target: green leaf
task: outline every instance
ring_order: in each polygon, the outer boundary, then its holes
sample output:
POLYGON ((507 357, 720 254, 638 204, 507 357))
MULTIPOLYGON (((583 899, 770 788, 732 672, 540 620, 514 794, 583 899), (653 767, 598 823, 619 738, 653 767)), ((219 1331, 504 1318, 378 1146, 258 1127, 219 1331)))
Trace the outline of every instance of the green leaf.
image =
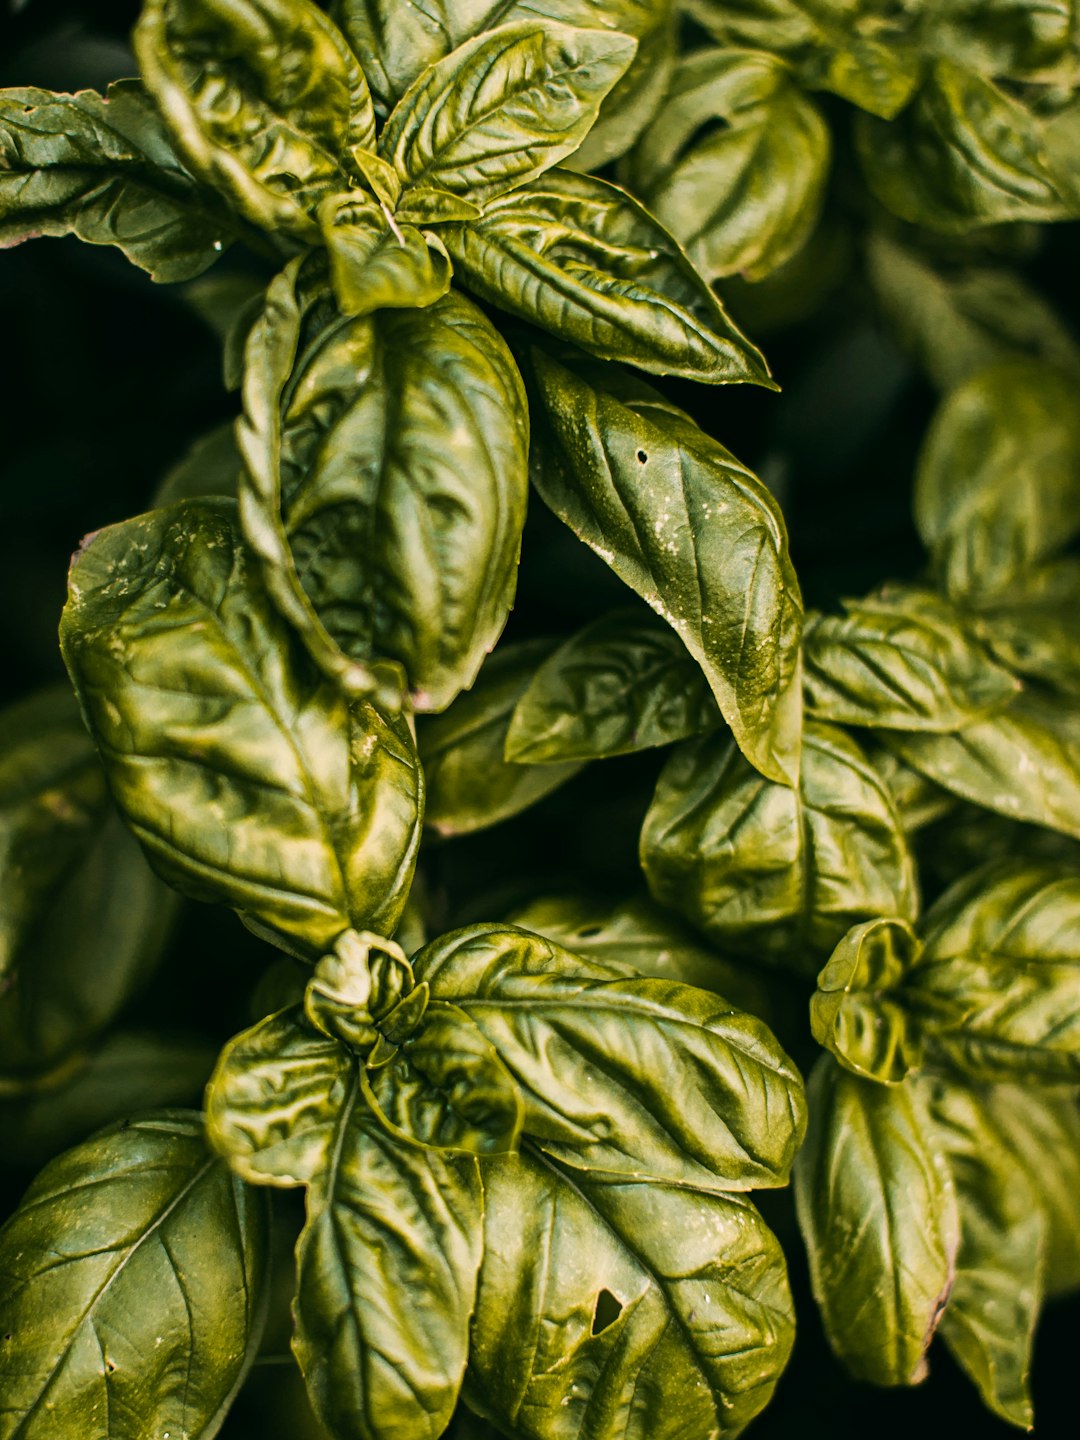
POLYGON ((581 769, 581 762, 529 765, 505 760, 504 751, 513 713, 542 660, 552 653, 551 641, 536 640, 500 645, 484 665, 472 689, 460 695, 444 715, 420 719, 417 728, 417 740, 427 786, 426 824, 439 835, 448 836, 472 832, 516 815, 549 794, 581 769))
POLYGON ((443 245, 435 235, 426 236, 409 224, 393 233, 384 211, 360 192, 329 196, 319 206, 320 227, 328 250, 331 281, 341 314, 356 319, 385 308, 425 308, 444 296, 450 288, 452 267, 443 245))
POLYGON ((167 472, 154 494, 153 501, 155 507, 167 507, 185 500, 236 496, 242 462, 236 439, 235 422, 227 421, 196 440, 181 459, 167 472))
POLYGON ((5 1433, 28 1440, 52 1440, 60 1434, 214 1434, 254 1355, 262 1328, 268 1281, 268 1216, 264 1201, 207 1153, 197 1113, 165 1111, 113 1127, 56 1159, 40 1174, 0 1234, 0 1328, 4 1336, 5 1433))
POLYGON ((956 1196, 945 1160, 934 1142, 924 1100, 911 1083, 886 1087, 852 1076, 828 1056, 821 1057, 807 1087, 810 1118, 807 1140, 795 1166, 795 1197, 799 1223, 808 1251, 812 1286, 832 1349, 856 1378, 881 1385, 915 1384, 926 1375, 926 1353, 953 1283, 959 1231, 956 1196))
POLYGON ((695 932, 646 897, 636 897, 611 907, 581 895, 540 898, 508 917, 517 926, 541 936, 586 959, 662 980, 672 980, 719 994, 735 1006, 769 1022, 774 1007, 769 980, 753 968, 730 960, 706 946, 695 932))
POLYGON ((376 121, 366 81, 342 34, 311 0, 146 0, 133 39, 142 74, 184 159, 194 172, 219 189, 248 221, 310 244, 320 236, 311 211, 325 194, 351 188, 359 174, 349 152, 355 148, 373 149, 376 121))
POLYGON ((611 1182, 565 1169, 533 1150, 523 1156, 484 1163, 485 1244, 466 1386, 468 1403, 498 1424, 500 1432, 537 1440, 583 1435, 600 1440, 677 1440, 690 1435, 735 1435, 766 1405, 790 1353, 795 1322, 781 1249, 753 1206, 745 1197, 708 1195, 656 1183, 611 1182))
POLYGON ((654 373, 677 375, 710 383, 748 382, 772 385, 765 358, 741 333, 672 237, 625 191, 594 177, 556 168, 537 181, 487 206, 482 220, 445 233, 459 278, 479 298, 528 321, 602 359, 623 361, 654 373))
POLYGON ((430 986, 434 1000, 447 1001, 464 1011, 494 1048, 524 1097, 524 1133, 536 1137, 543 1150, 577 1173, 647 1179, 724 1191, 785 1184, 804 1123, 801 1078, 764 1024, 714 996, 679 983, 639 977, 578 956, 514 926, 477 925, 441 937, 414 957, 417 978, 430 986))
POLYGON ((381 670, 371 657, 387 657, 404 664, 416 710, 441 710, 472 681, 503 627, 513 600, 527 494, 528 412, 520 375, 504 342, 479 310, 461 295, 449 294, 424 310, 389 311, 351 321, 339 315, 318 260, 291 266, 269 288, 267 310, 251 336, 241 440, 247 471, 241 486, 241 515, 246 537, 260 558, 267 585, 284 616, 300 630, 321 668, 348 685, 370 686, 381 670))
POLYGON ((1075 1083, 1080 1075, 1080 872, 1067 865, 1006 860, 989 862, 950 888, 930 910, 924 924, 924 947, 907 980, 912 999, 927 1013, 926 1025, 936 1045, 951 1062, 978 1080, 1008 1079, 1017 1074, 1046 1081, 1075 1083))
POLYGON ((856 105, 888 120, 895 116, 910 99, 920 68, 905 25, 905 15, 882 16, 876 0, 682 0, 683 7, 714 39, 726 45, 742 45, 773 52, 790 61, 804 86, 834 92, 856 105))
POLYGON ((619 30, 638 39, 638 48, 627 71, 604 99, 596 122, 567 164, 581 173, 600 169, 626 153, 651 122, 655 120, 665 99, 676 59, 679 17, 674 0, 607 0, 599 14, 588 0, 553 0, 566 17, 583 9, 582 24, 613 23, 619 30))
POLYGON ((1010 669, 1071 697, 1080 697, 1080 561, 1073 557, 1065 557, 1028 571, 994 601, 983 607, 973 626, 982 641, 1010 669))
POLYGON ((882 731, 881 738, 903 761, 946 790, 1014 820, 1029 821, 1080 839, 1080 716, 1075 705, 1051 696, 1024 692, 1005 710, 969 725, 951 736, 882 731))
POLYGON ((929 68, 912 105, 897 120, 889 122, 861 115, 855 134, 865 180, 877 200, 903 220, 943 233, 964 233, 981 226, 1020 221, 1051 221, 1072 218, 1076 211, 1050 167, 1042 128, 1034 112, 984 77, 945 58, 937 58, 929 68))
POLYGON ((298 1286, 294 1307, 296 1329, 293 1344, 316 1414, 332 1434, 364 1440, 438 1440, 451 1419, 464 1371, 482 1247, 483 1201, 477 1163, 472 1157, 452 1157, 398 1141, 385 1132, 356 1095, 339 1113, 330 1161, 309 1188, 307 1221, 297 1247, 298 1286))
POLYGON ((1055 311, 1020 275, 1009 270, 965 264, 957 268, 937 269, 881 232, 871 234, 866 250, 869 274, 878 301, 901 348, 911 355, 938 388, 948 392, 989 366, 1020 358, 1044 361, 1080 373, 1080 350, 1055 311))
POLYGON ((938 1081, 929 1090, 935 1143, 945 1154, 957 1194, 961 1232, 956 1274, 939 1331, 952 1354, 978 1387, 987 1407, 1020 1429, 1032 1429, 1033 1415, 1028 1381, 1034 1331, 1042 1296, 1042 1274, 1047 1225, 1035 1178, 1018 1167, 1010 1144, 994 1123, 993 1113, 975 1092, 938 1081))
POLYGON ((112 1034, 87 1054, 68 1054, 53 1072, 15 1084, 0 1079, 0 1148, 7 1164, 36 1169, 62 1150, 87 1138, 91 1133, 126 1116, 149 1109, 198 1104, 215 1059, 215 1048, 208 1040, 170 1033, 122 1030, 112 1034))
POLYGON ((582 29, 531 19, 501 26, 463 44, 419 75, 392 112, 379 139, 379 154, 394 166, 406 186, 432 186, 459 194, 480 205, 529 182, 575 150, 595 120, 603 98, 626 70, 636 50, 636 40, 617 31, 582 29))
POLYGON ((601 758, 671 743, 719 725, 722 720, 701 670, 672 629, 645 613, 623 609, 592 622, 566 642, 540 666, 514 711, 506 741, 506 759, 524 763, 548 763, 601 758))
POLYGON ((190 280, 213 264, 235 233, 235 224, 215 199, 203 192, 184 168, 140 82, 122 80, 110 86, 104 97, 89 89, 70 96, 33 88, 0 90, 0 249, 40 236, 74 235, 88 243, 115 246, 157 282, 190 280))
POLYGON ((854 741, 837 729, 814 723, 805 728, 801 782, 798 791, 762 778, 723 736, 707 736, 678 747, 662 772, 641 836, 642 866, 654 897, 691 920, 721 947, 787 964, 810 976, 853 924, 883 916, 914 920, 918 905, 914 865, 890 794, 854 741))
POLYGON ((819 218, 830 161, 830 135, 816 105, 802 94, 785 65, 763 52, 709 49, 682 59, 664 103, 663 122, 647 131, 627 165, 634 187, 653 214, 676 236, 700 271, 711 279, 741 273, 746 280, 760 280, 783 264, 804 244, 819 218))
POLYGON ((903 920, 876 919, 855 927, 845 936, 818 977, 816 991, 810 1002, 811 1031, 819 1044, 831 1051, 843 1066, 858 1076, 895 1086, 920 1065, 922 1054, 921 1036, 901 997, 890 994, 900 987, 920 947, 911 926, 903 920))
POLYGON ((906 764, 890 751, 884 748, 873 751, 869 756, 871 763, 885 784, 892 798, 905 833, 910 836, 952 812, 957 804, 955 797, 906 764))
POLYGON ((348 926, 392 930, 405 902, 419 839, 424 784, 406 721, 390 722, 366 702, 350 702, 335 686, 315 675, 298 643, 274 611, 236 530, 234 507, 224 501, 185 504, 102 530, 85 543, 71 569, 69 600, 61 623, 64 653, 119 807, 161 875, 194 897, 226 902, 319 954, 348 926))
POLYGON ((1046 80, 1056 63, 1063 60, 1068 75, 1068 51, 1074 39, 1075 11, 1073 0, 938 0, 934 7, 927 7, 923 17, 922 36, 924 43, 960 62, 989 75, 1046 80))
POLYGON ((950 732, 1007 705, 1018 694, 1020 683, 996 662, 966 629, 963 614, 933 592, 891 584, 860 601, 843 601, 845 616, 811 616, 804 631, 804 659, 807 708, 828 721, 877 728, 888 727, 906 731, 950 732))
POLYGON ((671 626, 703 669, 722 712, 745 755, 764 775, 793 784, 799 773, 801 714, 799 645, 802 617, 801 598, 780 510, 762 482, 688 418, 646 395, 625 403, 534 350, 533 362, 544 422, 532 478, 546 504, 671 626))
POLYGON ((931 553, 935 569, 952 599, 983 603, 1005 596, 1024 571, 1061 548, 1080 531, 1080 417, 1073 402, 1077 381, 1049 366, 1020 362, 979 372, 947 398, 935 416, 922 449, 915 488, 915 515, 920 534, 931 553))

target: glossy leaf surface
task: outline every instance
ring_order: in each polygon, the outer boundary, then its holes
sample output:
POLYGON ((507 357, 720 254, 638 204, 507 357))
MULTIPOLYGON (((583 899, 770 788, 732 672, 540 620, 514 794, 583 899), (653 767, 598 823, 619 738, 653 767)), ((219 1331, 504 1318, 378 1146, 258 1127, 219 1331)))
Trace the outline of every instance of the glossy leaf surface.
POLYGON ((689 1434, 733 1436, 766 1404, 790 1352, 794 1320, 781 1250, 754 1207, 744 1197, 707 1195, 660 1184, 615 1182, 573 1173, 532 1152, 484 1165, 485 1246, 466 1389, 469 1402, 510 1434, 540 1440, 587 1434, 601 1440, 677 1440, 689 1434))
POLYGON ((679 64, 663 106, 663 123, 650 128, 629 162, 628 173, 649 209, 679 239, 700 271, 711 279, 739 273, 748 280, 759 280, 783 264, 801 247, 818 221, 830 159, 830 134, 815 104, 800 91, 786 66, 763 52, 716 49, 694 52, 679 64))
POLYGON ((808 1251, 812 1284, 831 1346, 855 1377, 881 1385, 912 1384, 926 1375, 926 1353, 953 1283, 960 1232, 955 1192, 944 1158, 933 1143, 925 1104, 911 1082, 889 1088, 853 1076, 827 1055, 818 1062, 807 1087, 811 1126, 795 1169, 795 1194, 799 1223, 808 1251))
POLYGON ((646 396, 626 403, 536 352, 532 352, 545 426, 532 477, 544 501, 634 590, 670 624, 704 671, 720 708, 746 756, 764 775, 791 784, 798 778, 801 713, 799 648, 803 608, 782 517, 771 495, 750 471, 679 413, 646 396))
POLYGON ((769 370, 760 352, 745 338, 667 231, 625 191, 594 177, 555 168, 539 180, 487 205, 481 221, 445 233, 459 278, 479 298, 535 324, 602 359, 622 361, 654 373, 678 375, 710 383, 748 381, 770 385, 769 370))
POLYGON ((383 211, 361 195, 330 196, 319 207, 320 226, 328 252, 331 280, 340 311, 350 318, 363 317, 382 309, 424 308, 445 295, 450 286, 452 268, 441 243, 430 244, 427 238, 410 224, 392 234, 383 211))
POLYGON ((214 263, 237 228, 225 211, 195 183, 178 158, 156 112, 139 81, 119 81, 103 96, 90 89, 68 96, 30 87, 0 91, 0 249, 39 236, 75 235, 86 243, 115 246, 156 281, 169 282, 191 279, 214 263))
POLYGON ((642 866, 654 897, 686 917, 724 948, 787 963, 810 975, 854 923, 883 916, 913 919, 918 905, 914 867, 892 799, 880 777, 848 735, 815 722, 805 729, 801 784, 798 791, 762 778, 723 736, 708 736, 677 748, 662 773, 641 836, 642 866))
POLYGON ((118 804, 160 874, 188 894, 232 905, 318 952, 349 926, 392 929, 405 901, 416 852, 422 808, 422 779, 406 723, 389 721, 369 704, 353 702, 317 674, 270 604, 236 529, 234 508, 227 502, 175 506, 100 532, 84 546, 72 568, 62 633, 65 654, 118 804))
POLYGON ((855 927, 845 936, 818 977, 817 990, 810 1003, 810 1024, 815 1039, 853 1073, 884 1084, 897 1085, 919 1065, 922 1057, 921 1036, 901 997, 889 992, 898 991, 918 952, 919 944, 910 926, 905 921, 878 919, 855 927))
POLYGON ((430 986, 433 996, 463 1010, 497 1051, 524 1095, 524 1132, 537 1138, 543 1149, 576 1172, 651 1178, 720 1191, 785 1184, 803 1125, 801 1078, 765 1026, 718 998, 678 983, 623 975, 512 926, 473 926, 438 939, 414 957, 417 978, 430 986))
POLYGON ((46 1166, 0 1233, 0 1325, 5 1336, 5 1380, 0 1432, 6 1439, 52 1440, 60 1430, 78 1433, 197 1435, 214 1433, 252 1358, 261 1332, 266 1295, 268 1218, 263 1200, 207 1153, 197 1113, 165 1111, 103 1132, 46 1166))

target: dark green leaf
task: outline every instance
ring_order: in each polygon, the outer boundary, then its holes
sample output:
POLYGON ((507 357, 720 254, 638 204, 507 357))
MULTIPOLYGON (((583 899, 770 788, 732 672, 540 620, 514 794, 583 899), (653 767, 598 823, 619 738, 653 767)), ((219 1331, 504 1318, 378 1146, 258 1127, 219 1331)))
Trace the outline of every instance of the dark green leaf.
POLYGON ((802 1080, 765 1025, 717 997, 676 982, 642 978, 575 955, 550 942, 512 926, 474 926, 442 937, 415 956, 416 977, 430 985, 433 997, 461 1008, 490 1042, 522 1091, 525 1107, 524 1129, 550 1154, 577 1173, 643 1178, 724 1191, 784 1184, 802 1132, 802 1080))
POLYGON ((320 953, 348 926, 391 930, 404 906, 419 838, 423 784, 406 721, 390 722, 368 703, 350 701, 330 682, 315 676, 297 642, 274 612, 236 530, 234 507, 224 501, 184 504, 102 531, 85 543, 71 569, 69 601, 62 622, 64 652, 121 810, 162 876, 196 898, 224 901, 320 953))
POLYGON ((966 630, 963 614, 932 592, 892 584, 860 601, 843 601, 845 616, 812 616, 807 622, 803 638, 807 707, 823 719, 847 724, 912 731, 950 732, 1003 707, 1015 698, 1021 686, 966 630))
POLYGON ((357 319, 384 308, 424 308, 444 296, 450 288, 452 266, 442 244, 435 235, 426 236, 409 224, 402 229, 395 221, 394 233, 383 210, 360 192, 329 196, 319 206, 320 227, 328 250, 331 281, 341 314, 357 319))
POLYGON ((721 724, 721 717, 701 670, 673 630, 644 611, 616 611, 591 623, 565 643, 540 666, 514 711, 506 741, 506 759, 524 763, 546 763, 603 758, 674 742, 721 724))
POLYGON ((614 1183, 564 1168, 534 1152, 484 1164, 485 1245, 466 1387, 468 1402, 496 1421, 503 1432, 531 1440, 587 1435, 592 1440, 682 1440, 689 1436, 734 1436, 768 1401, 790 1353, 794 1321, 781 1249, 753 1206, 744 1197, 707 1195, 657 1183, 614 1183))
POLYGON ((1038 681, 1070 697, 1080 697, 1080 561, 1072 557, 1065 557, 1028 571, 993 602, 983 607, 974 625, 982 641, 1014 672, 1038 681))
POLYGON ((882 731, 882 739, 908 764, 951 793, 1013 819, 1028 821, 1080 838, 1080 716, 1075 705, 1051 696, 1024 692, 1006 710, 971 724, 953 735, 910 734, 882 731))
POLYGON ((865 180, 878 200, 904 220, 943 233, 964 233, 978 227, 1016 221, 1049 221, 1072 218, 1077 207, 1062 190, 1049 163, 1041 125, 1032 111, 984 77, 945 58, 938 58, 929 68, 913 103, 897 120, 889 122, 862 115, 856 134, 865 180))
POLYGON ((945 1160, 934 1143, 925 1103, 911 1082, 890 1087, 854 1077, 826 1055, 816 1065, 808 1087, 810 1122, 806 1142, 795 1167, 795 1194, 799 1223, 807 1246, 813 1288, 832 1348, 855 1377, 881 1385, 914 1384, 926 1376, 926 1353, 953 1285, 959 1230, 956 1196, 945 1160))
POLYGON ((810 1021, 814 1038, 853 1073, 884 1084, 897 1085, 920 1064, 922 1053, 921 1037, 901 998, 889 993, 899 989, 920 946, 908 922, 880 918, 855 927, 845 936, 818 977, 816 992, 810 1001, 810 1021))
POLYGON ((542 799, 579 771, 582 763, 528 765, 504 759, 505 744, 514 711, 542 660, 552 653, 551 642, 536 640, 500 646, 484 665, 472 689, 460 695, 445 715, 421 719, 417 728, 418 744, 427 784, 426 823, 439 834, 449 836, 481 829, 517 814, 542 799))
POLYGON ((168 471, 155 492, 153 499, 155 507, 166 507, 184 500, 236 496, 242 462, 236 439, 235 422, 227 421, 196 440, 182 458, 168 471))
POLYGON ((298 1287, 294 1308, 296 1331, 293 1343, 316 1414, 333 1434, 363 1440, 439 1440, 453 1413, 464 1370, 482 1246, 483 1202, 477 1163, 472 1157, 453 1157, 402 1142, 388 1135, 355 1094, 339 1113, 331 1158, 308 1190, 308 1219, 297 1248, 298 1287))
POLYGON ((266 1302, 268 1218, 264 1202, 207 1152, 197 1113, 165 1110, 154 1116, 122 1123, 54 1160, 38 1177, 0 1234, 0 1330, 3 1334, 5 1433, 26 1440, 53 1440, 60 1433, 91 1435, 213 1435, 233 1397, 258 1344, 266 1302))
POLYGON ((89 89, 70 96, 31 88, 0 91, 0 249, 37 236, 73 235, 91 244, 116 245, 130 260, 161 282, 188 280, 210 267, 233 237, 236 228, 225 211, 202 191, 181 164, 155 111, 139 81, 119 81, 103 97, 89 89))
POLYGON ((454 293, 423 310, 389 311, 355 321, 341 318, 317 261, 305 268, 291 266, 269 289, 267 310, 250 341, 241 441, 246 463, 240 506, 246 537, 262 561, 266 582, 282 612, 300 630, 320 665, 351 687, 354 671, 365 684, 379 668, 365 664, 374 654, 404 663, 417 710, 443 709, 473 679, 501 631, 513 599, 527 492, 528 411, 520 377, 505 344, 477 307, 454 293))
POLYGON ((1042 1276, 1047 1226, 1035 1178, 1017 1166, 1011 1146, 995 1125, 993 1114, 973 1091, 939 1082, 929 1089, 935 1144, 945 1153, 958 1197, 961 1237, 955 1277, 939 1331, 950 1350, 978 1387, 987 1407, 1022 1430, 1032 1428, 1033 1415, 1028 1380, 1034 1331, 1042 1296, 1042 1276))
POLYGON ((670 235, 627 192, 596 178, 556 168, 537 181, 487 206, 481 221, 445 233, 460 279, 480 298, 525 319, 603 359, 623 361, 655 373, 679 375, 710 383, 746 381, 772 385, 764 357, 741 333, 670 235))
POLYGON ((789 556, 784 521, 772 496, 755 476, 685 416, 647 397, 626 404, 534 350, 532 359, 546 425, 532 477, 546 503, 672 626, 702 668, 741 749, 762 773, 789 784, 798 779, 801 720, 799 644, 802 618, 801 596, 789 556))
POLYGON ((915 491, 915 521, 947 591, 954 600, 986 602, 1005 595, 1025 570, 1064 546, 1080 529, 1080 416, 1074 403, 1076 380, 1050 366, 1021 362, 980 371, 948 397, 934 418, 921 453, 915 491))
POLYGON ((952 1062, 977 1079, 1008 1079, 1015 1074, 1051 1081, 1076 1081, 1080 1075, 1080 871, 1064 865, 1008 860, 990 862, 949 889, 927 914, 924 927, 925 945, 907 980, 914 1001, 925 1011, 934 1042, 952 1062))
POLYGON ((811 976, 854 923, 883 916, 913 919, 918 908, 915 870, 893 802, 883 782, 850 737, 833 728, 811 723, 805 730, 801 784, 797 791, 762 778, 724 736, 708 736, 677 748, 662 773, 641 837, 642 862, 652 894, 704 930, 719 946, 786 963, 811 976))
POLYGON ((739 273, 749 280, 759 280, 779 267, 801 247, 818 221, 830 159, 830 135, 816 105, 802 94, 785 65, 762 51, 709 50, 694 53, 679 64, 664 104, 662 122, 648 130, 628 164, 628 174, 650 210, 679 239, 700 271, 711 279, 739 273))
POLYGON ((359 174, 350 151, 375 146, 375 116, 364 75, 340 32, 310 0, 146 0, 133 37, 144 81, 153 94, 178 147, 192 169, 223 192, 249 221, 308 243, 318 241, 319 231, 311 211, 324 194, 351 188, 359 174))
POLYGON ((395 167, 405 186, 432 186, 459 194, 480 205, 530 182, 576 149, 596 118, 600 102, 629 66, 637 41, 617 31, 582 29, 531 19, 505 25, 468 41, 420 74, 392 112, 379 140, 379 154, 395 167))

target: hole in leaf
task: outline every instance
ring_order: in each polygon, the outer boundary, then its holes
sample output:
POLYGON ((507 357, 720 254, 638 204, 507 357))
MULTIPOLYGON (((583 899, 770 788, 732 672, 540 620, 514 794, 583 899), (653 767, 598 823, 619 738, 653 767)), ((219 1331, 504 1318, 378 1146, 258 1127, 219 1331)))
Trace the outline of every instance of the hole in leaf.
POLYGON ((644 450, 637 450, 637 458, 639 462, 643 464, 647 462, 648 456, 644 450))
POLYGON ((617 1321, 623 1309, 621 1301, 611 1292, 605 1288, 597 1296, 591 1330, 592 1335, 599 1335, 617 1321))
POLYGON ((106 1371, 111 1374, 115 1372, 117 1368, 116 1362, 110 1359, 106 1359, 106 1371))

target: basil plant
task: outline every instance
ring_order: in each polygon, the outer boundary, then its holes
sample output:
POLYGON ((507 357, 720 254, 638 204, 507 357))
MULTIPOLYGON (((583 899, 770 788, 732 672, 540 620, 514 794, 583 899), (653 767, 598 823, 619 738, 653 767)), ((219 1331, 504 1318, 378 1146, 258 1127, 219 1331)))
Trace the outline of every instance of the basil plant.
POLYGON ((0 1231, 0 1440, 209 1440, 281 1364, 294 1387, 283 1434, 363 1440, 727 1440, 767 1407, 792 1352, 796 1320, 785 1255, 801 1247, 818 1313, 799 1307, 853 1377, 887 1387, 922 1381, 936 1333, 999 1419, 1030 1428, 1032 1338, 1043 1301, 1080 1287, 1080 348, 1024 270, 1080 210, 1080 10, 1069 0, 461 0, 145 0, 131 40, 139 75, 97 91, 0 90, 0 246, 51 235, 112 247, 212 323, 236 410, 146 494, 145 512, 90 533, 72 559, 59 643, 69 678, 0 713, 0 1138, 36 1176, 0 1231), (757 474, 712 435, 784 403, 750 328, 785 344, 854 314, 929 399, 906 474, 920 550, 852 590, 814 567, 805 610, 780 500, 799 521, 814 504, 779 438, 757 474), (168 1031, 187 899, 227 908, 225 948, 262 957, 244 1016, 214 1016, 215 1041, 168 1031))

